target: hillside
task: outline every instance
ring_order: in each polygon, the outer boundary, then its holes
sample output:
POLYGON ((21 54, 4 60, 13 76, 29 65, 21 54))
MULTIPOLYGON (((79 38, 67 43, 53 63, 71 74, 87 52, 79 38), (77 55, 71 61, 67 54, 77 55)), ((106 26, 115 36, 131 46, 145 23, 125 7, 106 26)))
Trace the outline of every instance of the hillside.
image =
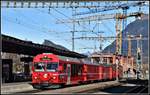
MULTIPOLYGON (((143 19, 138 20, 140 19, 134 21, 127 25, 127 26, 123 32, 122 31, 123 38, 127 38, 127 35, 124 35, 128 33, 128 35, 140 35, 140 34, 145 37, 148 37, 148 22, 149 20, 148 15, 145 15, 141 18, 143 19)), ((148 61, 148 40, 144 40, 142 41, 143 55, 143 59, 144 63, 147 63, 148 61)), ((115 51, 116 41, 115 41, 112 43, 103 50, 104 53, 110 52, 111 53, 115 53, 115 51)), ((137 42, 135 41, 131 41, 131 49, 132 47, 131 51, 133 56, 137 56, 136 55, 137 42)), ((122 45, 123 43, 122 47, 123 47, 122 53, 123 55, 127 55, 127 51, 128 47, 127 49, 128 45, 127 46, 128 42, 127 40, 123 40, 122 45)))
POLYGON ((51 46, 56 48, 68 51, 70 50, 60 45, 58 45, 48 40, 44 40, 43 45, 51 46))

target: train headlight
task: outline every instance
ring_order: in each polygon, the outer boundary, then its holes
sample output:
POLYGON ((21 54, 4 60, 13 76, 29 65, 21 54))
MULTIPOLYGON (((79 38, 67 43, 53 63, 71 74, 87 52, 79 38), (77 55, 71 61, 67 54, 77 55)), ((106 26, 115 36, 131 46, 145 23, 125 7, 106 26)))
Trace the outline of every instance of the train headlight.
POLYGON ((34 78, 37 79, 36 75, 34 78))
POLYGON ((43 77, 46 78, 48 77, 48 74, 44 74, 43 77))
POLYGON ((53 75, 53 79, 56 79, 55 75, 54 77, 53 75))

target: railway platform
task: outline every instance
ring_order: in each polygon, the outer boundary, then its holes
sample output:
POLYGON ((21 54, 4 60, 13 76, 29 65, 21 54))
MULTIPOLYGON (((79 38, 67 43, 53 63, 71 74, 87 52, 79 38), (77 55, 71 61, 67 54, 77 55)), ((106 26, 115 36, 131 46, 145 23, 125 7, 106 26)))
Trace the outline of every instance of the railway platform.
POLYGON ((31 82, 26 82, 12 83, 2 84, 1 89, 1 94, 5 94, 20 93, 36 93, 40 94, 51 93, 79 93, 86 92, 86 91, 98 88, 102 88, 103 89, 109 87, 116 86, 120 85, 120 83, 116 81, 107 81, 105 82, 99 82, 87 84, 74 85, 63 87, 65 88, 57 88, 53 89, 41 90, 34 89, 31 84, 31 82))
POLYGON ((30 81, 26 82, 22 82, 8 83, 2 83, 1 86, 1 94, 9 94, 17 92, 24 91, 33 90, 32 86, 30 81))

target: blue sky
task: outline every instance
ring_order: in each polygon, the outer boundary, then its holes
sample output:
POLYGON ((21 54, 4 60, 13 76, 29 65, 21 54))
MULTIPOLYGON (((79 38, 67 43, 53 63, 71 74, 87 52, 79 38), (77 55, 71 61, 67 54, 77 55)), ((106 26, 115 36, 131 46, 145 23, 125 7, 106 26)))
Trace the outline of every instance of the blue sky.
MULTIPOLYGON (((72 9, 62 8, 51 9, 50 12, 50 14, 48 8, 43 8, 45 9, 39 8, 2 8, 1 11, 1 30, 2 34, 8 35, 14 37, 24 40, 28 40, 33 42, 35 43, 39 43, 41 44, 44 40, 45 39, 50 40, 55 43, 66 47, 67 48, 71 50, 72 48, 71 37, 71 33, 68 31, 72 31, 72 24, 56 24, 57 19, 69 19, 66 17, 72 17, 72 9)), ((111 20, 103 20, 99 25, 99 27, 97 27, 93 30, 96 32, 99 31, 103 31, 105 32, 101 34, 104 36, 115 36, 115 20, 113 19, 111 20)), ((75 51, 81 53, 89 51, 91 52, 93 51, 92 49, 86 50, 80 49, 83 48, 88 47, 92 48, 96 45, 98 51, 99 43, 98 41, 84 40, 75 40, 75 51)), ((88 23, 81 23, 84 24, 84 27, 82 27, 76 24, 76 30, 84 30, 88 31, 88 29, 92 29, 95 25, 96 22, 91 22, 90 24, 88 23), (86 30, 85 28, 86 26, 86 30)), ((81 33, 77 32, 79 33, 75 33, 75 37, 88 36, 97 36, 94 34, 89 32, 87 33, 81 33)), ((110 44, 113 41, 105 41, 103 44, 103 48, 110 44)), ((122 10, 119 10, 115 11, 103 12, 103 14, 118 12, 122 12, 122 10)), ((138 11, 138 8, 131 8, 127 11, 129 12, 138 11)), ((149 8, 145 7, 143 7, 142 10, 143 10, 147 13, 149 12, 149 8)), ((135 20, 134 18, 129 18, 131 19, 128 19, 127 23, 129 23, 135 20)), ((83 11, 83 9, 79 9, 76 11, 83 11)))

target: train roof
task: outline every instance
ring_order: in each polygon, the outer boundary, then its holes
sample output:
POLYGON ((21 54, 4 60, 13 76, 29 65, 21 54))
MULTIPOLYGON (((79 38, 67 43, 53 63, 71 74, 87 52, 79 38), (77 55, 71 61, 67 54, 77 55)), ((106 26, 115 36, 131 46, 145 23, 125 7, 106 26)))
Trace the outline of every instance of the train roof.
POLYGON ((77 63, 81 62, 81 60, 77 58, 73 58, 64 56, 61 56, 57 55, 60 61, 61 60, 66 61, 77 62, 77 63))
POLYGON ((42 53, 42 54, 46 55, 44 54, 48 55, 51 54, 49 55, 54 55, 58 57, 58 60, 64 61, 68 61, 77 63, 82 64, 95 65, 99 66, 100 65, 107 67, 111 66, 113 64, 95 64, 91 62, 88 58, 75 58, 69 57, 58 55, 56 55, 52 53, 42 53))
POLYGON ((58 56, 59 58, 59 60, 68 61, 79 63, 84 64, 93 65, 97 65, 97 66, 101 65, 107 67, 111 66, 113 64, 95 64, 88 60, 84 59, 74 58, 62 56, 58 56))

